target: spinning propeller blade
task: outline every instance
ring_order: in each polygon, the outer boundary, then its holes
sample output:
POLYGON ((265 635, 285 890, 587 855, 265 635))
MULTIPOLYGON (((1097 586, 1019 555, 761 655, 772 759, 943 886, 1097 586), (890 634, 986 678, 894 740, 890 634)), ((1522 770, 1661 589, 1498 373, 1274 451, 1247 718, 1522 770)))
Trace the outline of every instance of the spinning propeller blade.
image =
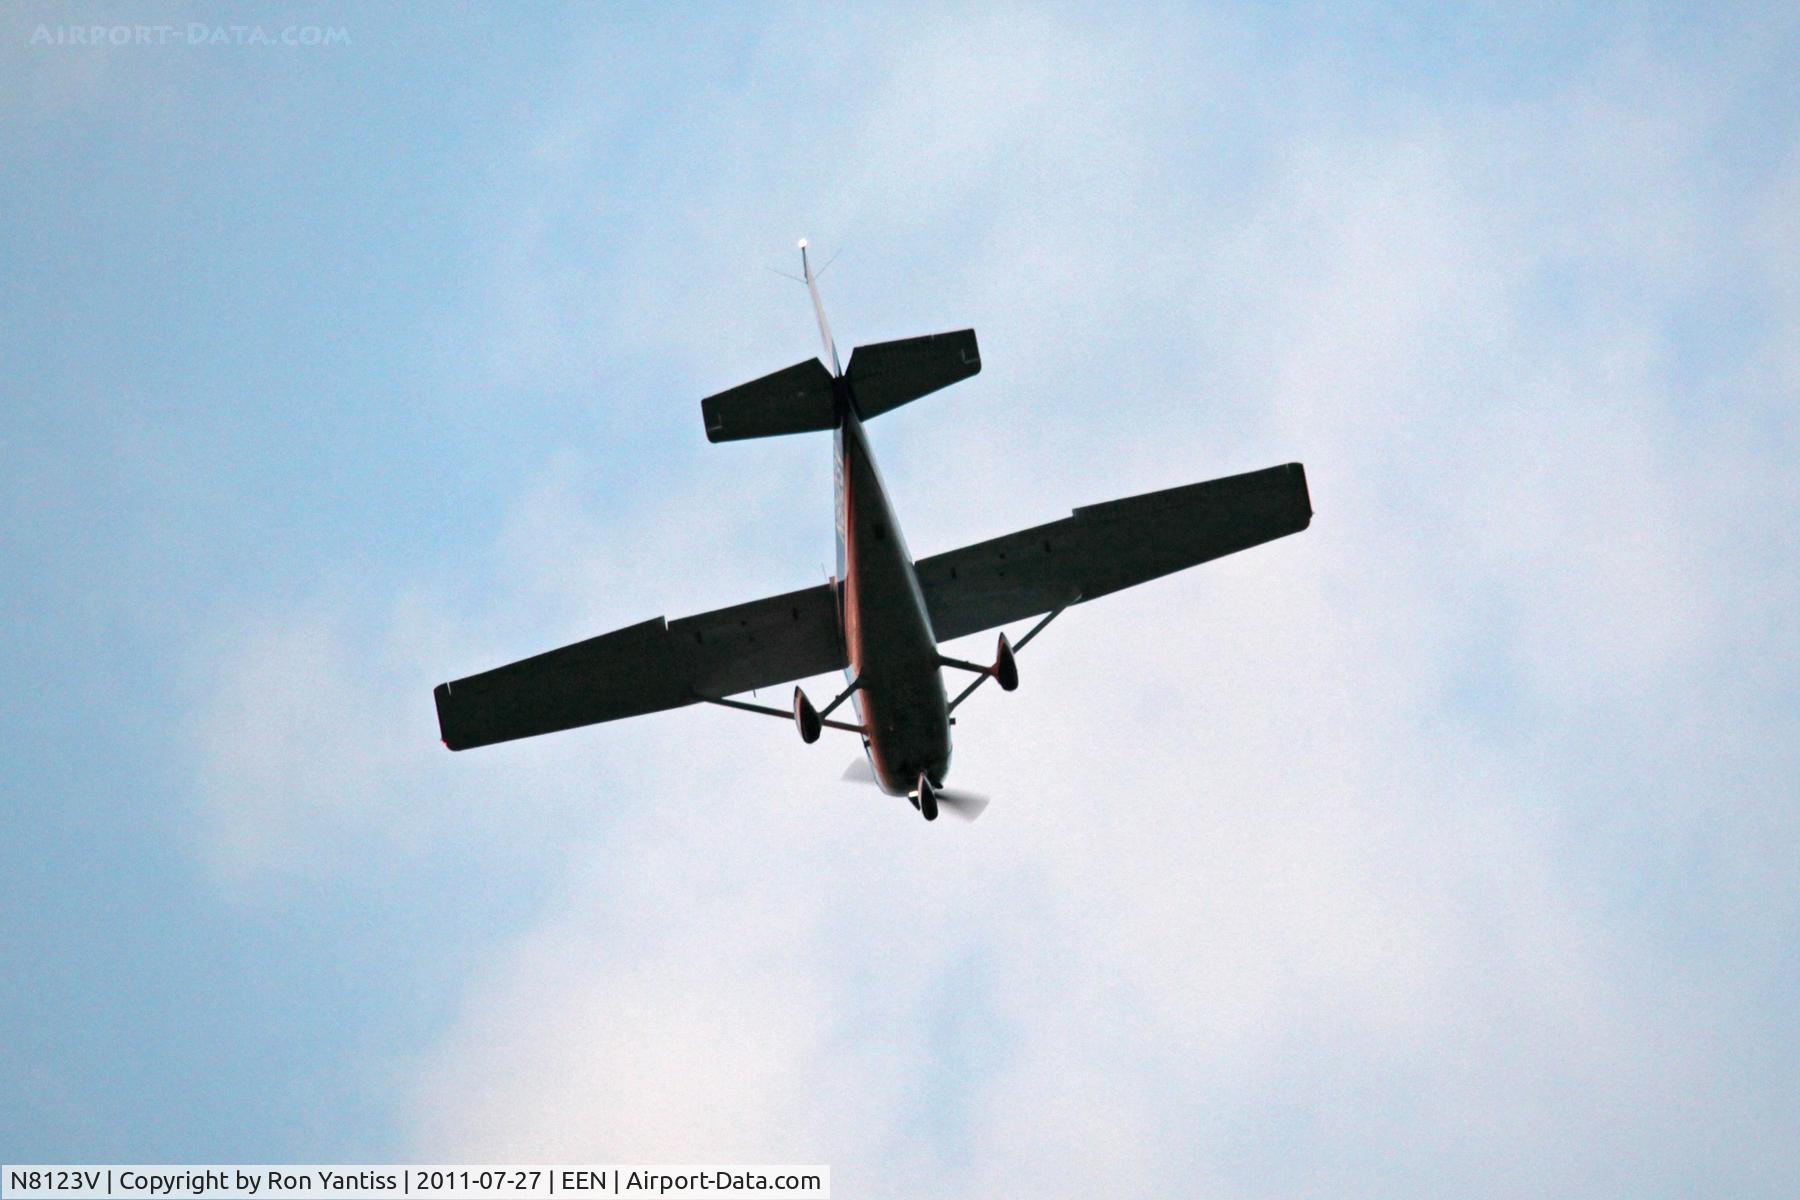
MULTIPOLYGON (((966 821, 973 821, 979 817, 991 801, 986 795, 955 789, 939 789, 936 793, 939 809, 953 813, 966 821)), ((870 785, 878 784, 872 769, 866 758, 860 757, 851 762, 843 772, 842 780, 870 785)))
POLYGON ((937 802, 941 811, 949 811, 965 821, 974 821, 984 812, 990 801, 986 795, 957 789, 944 789, 937 792, 937 802))

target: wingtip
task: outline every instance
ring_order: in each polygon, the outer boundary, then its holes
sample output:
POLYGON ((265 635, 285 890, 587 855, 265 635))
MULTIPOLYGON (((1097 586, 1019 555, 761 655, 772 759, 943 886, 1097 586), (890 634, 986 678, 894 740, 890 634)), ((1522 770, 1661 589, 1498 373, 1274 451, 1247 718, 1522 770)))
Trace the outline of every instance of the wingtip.
POLYGON ((1310 494, 1310 488, 1307 478, 1304 463, 1294 462, 1287 465, 1289 470, 1298 482, 1300 495, 1305 508, 1305 518, 1307 525, 1315 514, 1312 504, 1310 494))
POLYGON ((434 687, 434 698, 440 731, 440 740, 447 750, 454 751, 466 748, 459 744, 452 744, 452 736, 451 721, 446 704, 451 696, 451 683, 445 682, 434 687))

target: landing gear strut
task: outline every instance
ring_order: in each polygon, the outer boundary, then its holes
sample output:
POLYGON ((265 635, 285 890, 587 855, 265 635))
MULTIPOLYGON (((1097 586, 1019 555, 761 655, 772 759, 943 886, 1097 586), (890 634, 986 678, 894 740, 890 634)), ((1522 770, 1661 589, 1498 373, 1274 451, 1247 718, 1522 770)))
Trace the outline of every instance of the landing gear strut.
POLYGON ((795 688, 791 709, 787 711, 756 703, 721 697, 694 695, 693 700, 792 721, 803 741, 810 744, 818 740, 823 728, 832 728, 867 736, 862 725, 831 719, 831 713, 861 687, 860 679, 851 684, 822 710, 817 710, 799 687, 795 688))
POLYGON ((1019 673, 1015 655, 1064 610, 1060 607, 1051 611, 1042 618, 1014 645, 1004 633, 999 636, 994 663, 990 667, 940 655, 938 659, 939 665, 968 671, 976 675, 976 679, 947 703, 952 712, 989 678, 995 679, 1003 691, 1015 691, 1019 685, 1019 673))

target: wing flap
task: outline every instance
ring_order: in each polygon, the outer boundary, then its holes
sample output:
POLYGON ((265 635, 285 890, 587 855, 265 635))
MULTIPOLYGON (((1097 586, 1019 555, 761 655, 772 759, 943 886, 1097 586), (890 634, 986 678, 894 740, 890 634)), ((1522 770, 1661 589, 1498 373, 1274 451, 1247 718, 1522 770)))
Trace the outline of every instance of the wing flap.
POLYGON ((443 740, 450 749, 459 750, 679 707, 709 696, 723 696, 840 669, 846 664, 832 587, 818 586, 669 622, 660 617, 439 686, 434 692, 443 740))
POLYGON ((671 622, 668 629, 672 643, 679 647, 688 686, 694 694, 717 698, 844 668, 847 661, 840 630, 835 589, 824 584, 671 622))
POLYGON ((1077 508, 1070 517, 921 560, 915 565, 937 639, 943 641, 1032 616, 1066 604, 1082 602, 1305 529, 1312 515, 1303 466, 1296 463, 1077 508))

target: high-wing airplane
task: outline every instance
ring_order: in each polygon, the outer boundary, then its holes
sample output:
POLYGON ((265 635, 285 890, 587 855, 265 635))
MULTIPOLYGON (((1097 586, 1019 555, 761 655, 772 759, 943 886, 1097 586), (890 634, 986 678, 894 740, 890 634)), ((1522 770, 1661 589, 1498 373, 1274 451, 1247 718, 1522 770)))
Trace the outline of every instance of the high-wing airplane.
POLYGON ((817 357, 707 398, 701 404, 708 440, 717 442, 830 429, 835 451, 837 574, 827 583, 678 620, 654 619, 436 687, 435 700, 444 744, 457 751, 701 702, 792 720, 803 742, 815 743, 827 727, 859 736, 876 783, 934 821, 941 805, 972 816, 984 801, 943 788, 951 757, 951 714, 989 677, 1009 692, 1020 682, 1015 655, 1065 608, 1308 528, 1312 513, 1303 466, 1293 463, 1083 507, 1062 519, 916 561, 911 557, 871 453, 864 423, 981 370, 973 329, 857 347, 841 367, 803 239, 802 265, 829 368, 817 357), (847 686, 821 709, 797 686, 789 711, 744 700, 743 693, 841 669, 847 686), (938 643, 1035 617, 1039 618, 1015 644, 1002 632, 991 665, 945 657, 938 643), (953 698, 943 681, 946 668, 974 675, 953 698), (832 718, 849 700, 855 721, 832 718))

